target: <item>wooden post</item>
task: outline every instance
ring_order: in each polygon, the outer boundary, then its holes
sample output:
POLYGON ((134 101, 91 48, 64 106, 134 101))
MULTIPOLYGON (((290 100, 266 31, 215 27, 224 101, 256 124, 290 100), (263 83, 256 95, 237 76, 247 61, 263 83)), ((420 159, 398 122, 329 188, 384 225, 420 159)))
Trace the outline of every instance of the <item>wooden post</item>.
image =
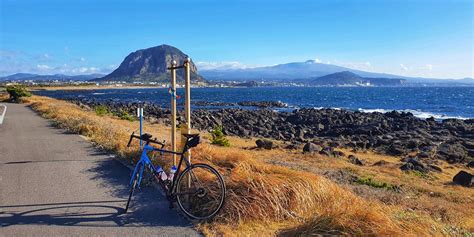
MULTIPOLYGON (((191 78, 190 70, 191 64, 191 60, 188 56, 185 61, 184 63, 185 69, 185 109, 186 123, 185 130, 186 134, 190 134, 191 132, 191 116, 190 89, 191 91, 190 84, 190 76, 191 78)), ((191 164, 191 150, 188 150, 185 156, 189 163, 191 164)), ((191 188, 191 176, 188 176, 187 184, 188 188, 191 188)))
MULTIPOLYGON (((190 91, 190 80, 191 75, 190 70, 191 64, 191 60, 188 56, 188 58, 186 58, 184 62, 185 76, 185 117, 186 123, 182 133, 186 134, 190 134, 191 130, 191 120, 190 91)), ((186 157, 190 164, 191 162, 191 151, 189 150, 186 154, 186 157)), ((185 139, 183 136, 183 141, 185 141, 185 139)))
MULTIPOLYGON (((171 116, 172 116, 171 120, 172 122, 171 135, 172 151, 176 153, 176 95, 177 97, 176 88, 176 68, 175 68, 177 64, 175 60, 172 61, 171 78, 171 94, 172 92, 171 99, 171 116)), ((173 160, 173 165, 176 166, 176 154, 172 154, 173 160)))

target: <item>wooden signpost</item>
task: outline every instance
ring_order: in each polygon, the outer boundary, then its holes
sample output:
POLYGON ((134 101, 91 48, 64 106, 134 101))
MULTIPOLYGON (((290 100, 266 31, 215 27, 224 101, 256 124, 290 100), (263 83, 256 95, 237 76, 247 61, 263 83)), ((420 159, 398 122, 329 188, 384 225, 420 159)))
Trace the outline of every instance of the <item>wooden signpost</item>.
MULTIPOLYGON (((172 118, 171 137, 172 149, 175 153, 177 151, 176 146, 176 101, 177 97, 176 92, 176 69, 184 68, 185 72, 185 125, 180 127, 181 134, 190 134, 191 130, 191 116, 190 97, 191 63, 191 59, 187 57, 182 65, 178 66, 175 60, 171 61, 172 66, 168 68, 171 72, 171 85, 170 89, 171 99, 171 114, 172 118)), ((189 162, 191 162, 191 151, 189 150, 185 155, 189 162)), ((181 144, 184 145, 186 138, 182 135, 181 144)), ((176 157, 177 156, 173 155, 173 164, 176 165, 176 157)))

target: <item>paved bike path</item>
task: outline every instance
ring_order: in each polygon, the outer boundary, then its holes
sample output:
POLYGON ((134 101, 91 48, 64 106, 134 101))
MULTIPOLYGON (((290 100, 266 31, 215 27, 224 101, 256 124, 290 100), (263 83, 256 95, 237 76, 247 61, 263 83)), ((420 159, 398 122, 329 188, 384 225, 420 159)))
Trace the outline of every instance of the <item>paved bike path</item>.
POLYGON ((175 210, 170 210, 167 200, 152 188, 144 188, 136 193, 136 197, 128 214, 120 215, 120 212, 125 205, 128 191, 129 170, 109 156, 94 149, 91 144, 79 136, 51 126, 50 122, 40 117, 29 108, 21 104, 8 104, 8 111, 3 122, 0 126, 0 236, 65 236, 195 236, 199 235, 185 219, 179 216, 175 210))

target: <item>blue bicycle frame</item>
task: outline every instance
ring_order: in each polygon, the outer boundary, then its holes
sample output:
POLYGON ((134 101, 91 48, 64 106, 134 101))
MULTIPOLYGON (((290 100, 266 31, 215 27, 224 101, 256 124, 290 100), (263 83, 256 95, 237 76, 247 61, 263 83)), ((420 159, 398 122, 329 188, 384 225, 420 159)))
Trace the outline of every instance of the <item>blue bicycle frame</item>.
POLYGON ((139 188, 141 186, 140 185, 145 167, 148 167, 153 174, 155 174, 159 171, 153 165, 147 154, 148 151, 152 151, 159 150, 147 144, 145 144, 143 148, 143 150, 141 154, 140 159, 137 163, 132 174, 131 180, 129 185, 132 186, 133 185, 133 181, 138 171, 139 173, 139 178, 137 184, 139 188))
MULTIPOLYGON (((179 171, 184 159, 186 166, 186 167, 190 167, 191 165, 188 160, 184 158, 184 153, 188 150, 188 146, 186 143, 183 152, 175 152, 163 149, 164 145, 163 144, 161 149, 156 148, 152 146, 148 145, 148 141, 144 146, 141 155, 140 159, 137 163, 132 174, 129 185, 131 186, 133 185, 133 181, 138 171, 139 173, 139 177, 137 182, 137 186, 140 187, 141 182, 143 174, 145 167, 149 168, 153 175, 157 175, 158 171, 157 167, 161 166, 154 167, 151 161, 147 155, 147 152, 152 151, 160 152, 162 154, 166 153, 175 154, 181 157, 178 164, 176 173, 171 181, 171 190, 173 190, 175 185, 174 185, 176 180, 179 175, 179 171)), ((160 144, 162 143, 157 143, 160 144)))

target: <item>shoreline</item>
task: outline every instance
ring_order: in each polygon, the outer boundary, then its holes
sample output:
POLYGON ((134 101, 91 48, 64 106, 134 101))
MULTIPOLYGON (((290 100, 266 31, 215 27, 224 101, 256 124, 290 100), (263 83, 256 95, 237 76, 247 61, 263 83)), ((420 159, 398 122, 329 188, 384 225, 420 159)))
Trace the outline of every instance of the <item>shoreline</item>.
MULTIPOLYGON (((303 109, 281 112, 272 111, 267 108, 251 110, 235 108, 213 110, 197 109, 192 110, 193 122, 193 128, 209 132, 217 126, 223 126, 224 134, 246 138, 253 138, 279 140, 287 144, 286 148, 293 149, 301 144, 311 143, 323 147, 352 149, 361 151, 372 150, 381 154, 410 157, 422 160, 428 164, 435 160, 444 160, 454 163, 467 163, 474 159, 474 119, 465 120, 455 119, 435 120, 434 118, 420 119, 409 113, 393 111, 386 113, 367 113, 356 111, 329 109, 303 109)), ((85 109, 94 111, 98 106, 105 107, 109 113, 118 115, 125 114, 134 114, 140 103, 103 101, 87 99, 89 100, 67 100, 85 109)), ((154 104, 146 103, 142 105, 147 111, 147 120, 154 123, 170 124, 170 111, 154 104)), ((185 120, 183 111, 178 111, 178 124, 185 120)))
MULTIPOLYGON (((409 112, 417 117, 425 119, 433 116, 436 120, 451 119, 474 119, 474 111, 470 106, 469 90, 463 90, 461 95, 455 98, 441 100, 435 104, 424 103, 423 98, 401 99, 398 103, 389 96, 383 96, 384 94, 397 95, 401 89, 387 89, 379 88, 372 92, 372 89, 356 88, 351 89, 323 88, 319 89, 301 88, 286 88, 280 87, 262 88, 194 88, 194 98, 191 102, 194 109, 208 109, 215 110, 223 108, 239 108, 254 109, 258 107, 264 107, 280 111, 289 111, 296 109, 314 108, 319 109, 340 109, 363 112, 377 112, 386 113, 394 110, 400 112, 409 112), (243 102, 279 102, 288 106, 281 106, 239 105, 243 102), (302 93, 302 95, 310 95, 315 92, 321 97, 315 97, 313 101, 306 98, 290 96, 293 93, 302 93), (380 99, 365 99, 364 92, 373 95, 381 95, 380 99), (285 94, 278 96, 273 93, 290 93, 289 97, 285 94), (222 94, 227 94, 236 100, 230 100, 222 94), (241 96, 249 93, 255 93, 250 96, 241 96), (343 97, 341 101, 336 98, 338 95, 343 97)), ((167 88, 159 87, 137 87, 95 87, 83 88, 71 87, 66 90, 60 87, 47 89, 41 88, 35 90, 35 94, 59 99, 74 98, 87 98, 101 100, 123 100, 129 102, 155 103, 164 107, 169 106, 169 102, 167 88), (120 94, 116 98, 115 94, 120 94)), ((444 89, 438 88, 434 93, 429 89, 420 88, 411 90, 403 95, 409 97, 413 93, 419 92, 424 95, 432 95, 442 96, 451 94, 439 93, 444 89)), ((181 88, 179 90, 180 96, 184 93, 181 88)), ((451 90, 453 94, 457 91, 451 90)))

